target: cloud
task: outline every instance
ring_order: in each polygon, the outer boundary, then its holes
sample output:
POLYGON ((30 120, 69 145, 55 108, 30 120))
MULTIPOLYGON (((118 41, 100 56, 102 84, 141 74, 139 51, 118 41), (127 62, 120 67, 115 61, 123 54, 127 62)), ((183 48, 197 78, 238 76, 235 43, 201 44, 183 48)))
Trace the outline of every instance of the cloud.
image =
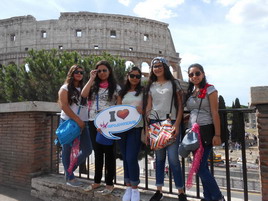
POLYGON ((130 4, 130 0, 118 0, 118 2, 126 6, 128 6, 130 4))
POLYGON ((217 4, 218 3, 224 6, 231 6, 235 4, 235 3, 239 1, 240 0, 217 0, 217 4))
POLYGON ((179 47, 178 51, 182 59, 180 64, 184 80, 188 80, 188 76, 186 72, 190 64, 199 63, 204 67, 206 74, 209 83, 214 84, 218 90, 219 94, 223 96, 227 105, 230 107, 235 98, 239 98, 241 104, 246 105, 249 101, 250 87, 267 85, 266 79, 267 81, 268 68, 265 69, 268 45, 267 30, 258 30, 258 36, 256 39, 256 30, 241 26, 230 24, 218 23, 220 24, 198 25, 194 26, 188 25, 182 25, 179 27, 175 27, 172 30, 172 36, 178 36, 173 38, 175 44, 178 44, 177 48, 179 47))
POLYGON ((254 25, 262 27, 267 27, 268 25, 268 2, 265 0, 241 0, 234 4, 234 5, 226 16, 226 19, 230 21, 235 24, 241 24, 254 25))
POLYGON ((178 16, 175 9, 180 5, 184 3, 184 0, 164 0, 166 1, 160 0, 145 0, 145 1, 138 3, 133 10, 135 14, 139 15, 138 16, 152 19, 159 20, 167 19, 178 16))

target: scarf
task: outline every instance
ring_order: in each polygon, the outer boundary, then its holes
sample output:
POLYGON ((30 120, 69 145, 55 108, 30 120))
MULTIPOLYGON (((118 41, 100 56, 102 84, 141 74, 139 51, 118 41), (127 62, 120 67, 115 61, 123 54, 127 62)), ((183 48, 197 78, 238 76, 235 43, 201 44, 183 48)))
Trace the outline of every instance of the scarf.
POLYGON ((193 184, 192 185, 193 176, 198 172, 201 161, 203 156, 204 148, 202 144, 200 130, 200 126, 196 123, 194 123, 192 127, 192 130, 198 134, 199 147, 195 152, 194 150, 193 156, 194 154, 193 160, 188 176, 186 184, 186 188, 189 189, 191 188, 193 184))

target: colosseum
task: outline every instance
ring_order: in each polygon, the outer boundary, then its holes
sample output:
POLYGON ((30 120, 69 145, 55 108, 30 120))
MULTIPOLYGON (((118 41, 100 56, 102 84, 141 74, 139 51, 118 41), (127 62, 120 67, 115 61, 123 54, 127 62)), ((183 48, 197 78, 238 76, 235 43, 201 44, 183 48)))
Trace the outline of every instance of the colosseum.
POLYGON ((127 61, 131 61, 134 65, 141 67, 145 65, 150 65, 151 59, 157 56, 162 56, 166 58, 173 69, 173 73, 175 77, 182 79, 179 53, 176 52, 170 31, 166 23, 148 19, 122 15, 110 14, 104 14, 88 12, 65 12, 60 15, 59 19, 55 19, 38 21, 32 15, 15 17, 0 20, 0 65, 6 65, 11 63, 22 64, 24 59, 27 55, 27 51, 31 49, 38 50, 44 49, 48 50, 53 48, 61 50, 71 51, 75 50, 84 56, 89 55, 100 55, 105 51, 113 55, 118 55, 127 61))

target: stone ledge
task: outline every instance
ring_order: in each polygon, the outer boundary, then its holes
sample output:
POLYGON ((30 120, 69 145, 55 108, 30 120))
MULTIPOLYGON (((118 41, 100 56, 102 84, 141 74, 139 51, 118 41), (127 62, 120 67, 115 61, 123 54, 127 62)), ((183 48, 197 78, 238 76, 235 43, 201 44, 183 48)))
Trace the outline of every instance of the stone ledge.
MULTIPOLYGON (((115 189, 111 195, 106 196, 102 196, 98 191, 104 189, 104 186, 95 191, 85 192, 82 187, 76 188, 65 185, 65 181, 62 175, 51 174, 32 179, 31 187, 31 195, 42 200, 47 201, 121 201, 125 188, 121 186, 115 186, 115 189)), ((141 197, 141 201, 149 201, 154 192, 150 191, 142 190, 140 188, 141 197)), ((178 200, 177 196, 173 195, 166 195, 165 193, 164 198, 165 201, 173 201, 178 200)), ((91 185, 91 181, 84 179, 78 179, 86 185, 91 185)), ((197 199, 191 199, 187 199, 193 201, 197 199)))
POLYGON ((53 102, 34 101, 25 101, 27 102, 22 102, 6 103, 0 104, 0 113, 20 112, 30 112, 34 111, 51 112, 60 112, 60 109, 57 103, 53 102))
POLYGON ((268 86, 259 86, 255 87, 251 87, 250 90, 250 97, 251 95, 250 105, 253 106, 261 104, 268 104, 268 86))

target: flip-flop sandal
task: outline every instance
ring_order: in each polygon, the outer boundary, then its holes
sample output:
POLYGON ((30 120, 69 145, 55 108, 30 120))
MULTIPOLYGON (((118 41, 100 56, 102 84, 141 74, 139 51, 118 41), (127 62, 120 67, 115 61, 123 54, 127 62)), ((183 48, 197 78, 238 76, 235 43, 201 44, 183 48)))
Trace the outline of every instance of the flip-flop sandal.
POLYGON ((92 184, 88 185, 88 186, 83 188, 85 192, 86 191, 88 192, 96 189, 97 189, 101 187, 101 185, 98 186, 93 188, 93 184, 92 184))
POLYGON ((114 188, 110 190, 110 189, 105 188, 104 190, 100 191, 100 192, 103 196, 112 194, 112 193, 114 189, 114 188))

